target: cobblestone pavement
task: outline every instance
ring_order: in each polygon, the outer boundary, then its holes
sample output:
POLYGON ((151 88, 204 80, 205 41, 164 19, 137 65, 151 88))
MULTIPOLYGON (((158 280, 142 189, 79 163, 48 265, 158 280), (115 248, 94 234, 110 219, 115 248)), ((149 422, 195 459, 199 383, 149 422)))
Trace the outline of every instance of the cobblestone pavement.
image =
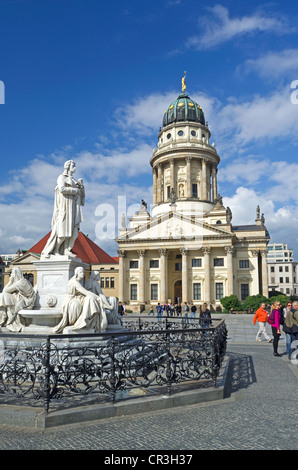
POLYGON ((257 328, 252 326, 252 316, 227 316, 228 338, 228 354, 230 358, 229 380, 225 399, 218 401, 182 407, 164 411, 152 412, 94 422, 87 424, 72 425, 41 431, 0 425, 0 450, 106 450, 99 454, 99 460, 111 455, 111 450, 117 455, 134 455, 134 451, 152 451, 163 450, 163 452, 180 451, 185 454, 197 450, 297 450, 297 413, 298 399, 297 388, 298 366, 289 361, 285 353, 285 338, 281 338, 279 350, 283 357, 274 357, 272 345, 266 342, 255 343, 257 328), (129 453, 116 453, 121 450, 129 453))

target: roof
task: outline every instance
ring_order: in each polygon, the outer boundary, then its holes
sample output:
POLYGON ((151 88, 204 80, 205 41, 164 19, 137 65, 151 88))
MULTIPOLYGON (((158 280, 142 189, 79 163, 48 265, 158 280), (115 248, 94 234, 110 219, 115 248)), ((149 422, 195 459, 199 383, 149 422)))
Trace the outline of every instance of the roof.
MULTIPOLYGON (((74 244, 73 251, 84 263, 93 264, 116 264, 119 262, 114 258, 109 255, 102 249, 97 245, 88 237, 79 230, 79 234, 74 244)), ((51 232, 47 233, 40 241, 27 251, 27 253, 29 252, 37 254, 41 254, 42 251, 46 244, 46 243, 50 236, 51 232)))
POLYGON ((185 93, 181 93, 175 101, 172 102, 164 114, 163 121, 163 127, 167 126, 173 122, 184 121, 190 121, 200 123, 205 125, 205 119, 204 114, 202 108, 185 93))

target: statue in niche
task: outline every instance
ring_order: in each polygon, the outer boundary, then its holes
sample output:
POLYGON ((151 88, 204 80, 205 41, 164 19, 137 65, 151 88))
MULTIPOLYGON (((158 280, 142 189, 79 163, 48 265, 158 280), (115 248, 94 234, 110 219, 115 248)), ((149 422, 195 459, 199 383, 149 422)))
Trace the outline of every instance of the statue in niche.
POLYGON ((170 197, 171 205, 176 203, 177 196, 176 193, 172 187, 170 194, 170 197))
POLYGON ((101 309, 105 311, 107 318, 108 324, 119 324, 120 322, 118 315, 118 299, 115 297, 106 297, 103 293, 98 281, 100 280, 100 273, 97 271, 91 271, 90 278, 86 281, 85 286, 86 289, 94 293, 98 296, 101 305, 101 309))
POLYGON ((83 220, 81 206, 83 206, 85 201, 85 192, 82 178, 76 181, 73 177, 76 167, 75 162, 70 160, 64 163, 64 172, 57 178, 57 184, 55 189, 54 206, 51 228, 51 234, 43 251, 41 256, 48 257, 52 254, 75 256, 72 252, 73 246, 78 235, 80 224, 83 220))
POLYGON ((62 333, 64 328, 68 328, 71 330, 77 331, 84 328, 88 329, 92 329, 96 332, 105 331, 107 327, 107 318, 103 306, 103 299, 98 294, 86 289, 83 285, 84 274, 84 270, 81 266, 75 269, 75 273, 68 283, 68 290, 62 305, 62 310, 63 316, 61 321, 53 330, 54 333, 62 333))
POLYGON ((19 332, 23 330, 25 324, 18 312, 23 309, 32 309, 34 305, 36 297, 36 293, 31 283, 24 277, 20 268, 16 267, 12 269, 9 281, 0 295, 0 326, 4 326, 9 330, 15 332, 19 332))
POLYGON ((181 184, 179 186, 179 197, 184 197, 184 186, 185 185, 181 184))

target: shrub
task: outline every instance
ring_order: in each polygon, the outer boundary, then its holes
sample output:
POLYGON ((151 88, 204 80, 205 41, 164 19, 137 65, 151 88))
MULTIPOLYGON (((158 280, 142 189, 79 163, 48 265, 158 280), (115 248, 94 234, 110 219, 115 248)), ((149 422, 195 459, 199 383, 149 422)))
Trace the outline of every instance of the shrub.
POLYGON ((229 296, 223 297, 220 301, 225 310, 229 311, 232 308, 236 311, 242 310, 242 304, 238 299, 236 295, 231 295, 229 296))
POLYGON ((264 302, 265 302, 267 306, 268 303, 271 303, 271 298, 270 300, 264 296, 260 294, 256 294, 258 295, 248 296, 243 303, 243 308, 246 312, 247 311, 251 308, 254 312, 255 311, 259 308, 261 303, 264 302))

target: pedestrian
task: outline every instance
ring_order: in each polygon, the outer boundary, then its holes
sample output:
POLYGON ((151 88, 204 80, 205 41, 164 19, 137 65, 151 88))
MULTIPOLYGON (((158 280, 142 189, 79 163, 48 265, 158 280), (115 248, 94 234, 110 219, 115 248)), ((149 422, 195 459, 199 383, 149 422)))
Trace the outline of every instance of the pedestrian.
POLYGON ((118 307, 118 314, 119 316, 123 316, 124 312, 124 308, 123 307, 122 302, 119 302, 118 307))
POLYGON ((181 305, 179 304, 177 304, 175 310, 176 310, 176 314, 177 318, 179 316, 181 316, 181 305))
POLYGON ((188 302, 185 302, 184 309, 184 314, 185 322, 188 323, 189 321, 188 315, 189 311, 189 307, 187 303, 188 302))
POLYGON ((288 357, 290 360, 293 356, 293 351, 295 351, 298 347, 298 301, 295 301, 293 305, 293 309, 288 312, 286 318, 285 317, 284 327, 286 326, 287 329, 290 330, 291 337, 290 354, 289 353, 288 357))
POLYGON ((269 343, 273 341, 272 340, 268 335, 266 331, 266 325, 268 313, 267 314, 266 306, 265 302, 261 302, 260 306, 256 311, 253 320, 253 324, 255 325, 257 321, 258 323, 259 329, 256 336, 256 341, 262 342, 261 337, 263 334, 265 338, 269 343))
POLYGON ((199 314, 200 322, 200 326, 206 328, 208 328, 211 324, 211 313, 206 302, 200 307, 200 316, 199 314))
POLYGON ((280 330, 280 317, 281 319, 280 311, 281 304, 277 301, 272 304, 271 313, 272 318, 273 316, 273 322, 271 322, 272 333, 273 337, 273 355, 278 357, 282 356, 278 353, 278 345, 281 333, 280 330))
POLYGON ((283 317, 284 319, 283 330, 286 336, 286 350, 288 358, 290 359, 291 353, 291 343, 292 339, 291 334, 291 327, 289 327, 286 321, 287 316, 289 315, 288 321, 289 325, 291 322, 290 318, 293 313, 293 309, 292 302, 288 301, 285 308, 283 310, 283 317))
POLYGON ((154 317, 154 312, 152 304, 150 307, 150 312, 149 310, 148 316, 152 314, 154 317))
POLYGON ((162 313, 162 307, 159 302, 158 305, 156 307, 157 317, 159 323, 161 321, 162 313))
POLYGON ((192 304, 191 309, 190 319, 191 318, 195 318, 195 316, 197 308, 194 304, 192 304))

